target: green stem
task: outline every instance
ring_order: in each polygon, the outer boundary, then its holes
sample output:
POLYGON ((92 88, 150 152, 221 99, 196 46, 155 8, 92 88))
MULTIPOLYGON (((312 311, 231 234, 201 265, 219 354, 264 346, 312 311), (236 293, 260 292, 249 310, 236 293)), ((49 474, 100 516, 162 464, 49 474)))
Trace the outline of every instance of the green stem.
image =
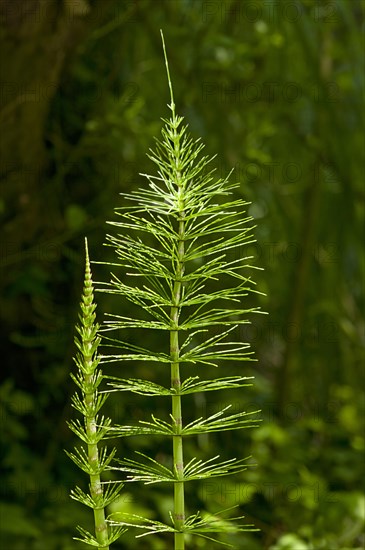
POLYGON ((177 132, 178 122, 175 112, 175 106, 163 34, 161 30, 162 41, 170 93, 170 107, 172 114, 172 124, 174 128, 173 136, 175 159, 175 171, 176 181, 178 188, 178 195, 180 215, 179 226, 179 241, 177 253, 177 257, 176 278, 173 291, 173 305, 171 308, 171 321, 174 328, 170 333, 171 379, 171 387, 177 391, 177 395, 172 396, 172 414, 175 424, 175 434, 173 438, 173 467, 177 473, 177 478, 182 480, 174 482, 174 512, 175 528, 182 532, 175 532, 174 550, 184 550, 185 547, 183 530, 185 521, 184 487, 183 474, 184 465, 183 458, 183 439, 181 434, 182 426, 182 414, 180 390, 181 385, 179 361, 179 334, 178 330, 179 314, 179 306, 182 290, 182 284, 181 280, 184 272, 184 259, 185 251, 184 238, 185 234, 184 209, 184 202, 181 198, 182 192, 182 185, 180 167, 180 150, 179 137, 177 132))
MULTIPOLYGON (((109 550, 108 539, 108 529, 106 521, 104 508, 100 508, 94 509, 95 534, 96 538, 100 545, 98 550, 109 550)), ((90 492, 93 499, 97 500, 103 497, 103 487, 102 489, 100 474, 90 474, 90 492)), ((89 464, 97 469, 99 465, 99 455, 97 443, 92 444, 88 444, 88 452, 89 464)), ((92 440, 95 436, 97 429, 95 416, 94 415, 86 417, 86 430, 88 437, 92 440)), ((93 406, 94 397, 92 393, 85 395, 85 403, 88 410, 93 406)), ((85 380, 87 385, 92 384, 92 375, 86 375, 85 380)))
MULTIPOLYGON (((178 394, 172 397, 172 414, 175 424, 175 434, 173 438, 173 462, 178 478, 182 481, 176 481, 174 485, 174 516, 176 529, 182 530, 185 522, 184 495, 184 491, 183 470, 184 466, 183 459, 183 439, 181 435, 182 423, 181 396, 178 394)), ((182 285, 181 280, 184 270, 184 220, 179 221, 179 234, 181 238, 179 242, 178 251, 178 261, 173 294, 173 301, 174 305, 171 309, 171 317, 172 325, 177 328, 171 331, 170 338, 170 353, 172 361, 171 366, 171 385, 178 393, 181 387, 179 363, 179 334, 178 330, 179 314, 179 304, 181 297, 181 293, 182 285)), ((177 532, 175 535, 175 550, 184 550, 184 532, 177 532)))
MULTIPOLYGON (((84 349, 85 349, 84 359, 85 375, 84 379, 85 383, 84 399, 87 415, 85 418, 85 425, 86 431, 89 441, 93 441, 97 432, 97 424, 95 415, 96 391, 93 382, 95 367, 93 355, 93 347, 95 336, 95 328, 93 324, 85 323, 84 349)), ((96 501, 102 501, 103 491, 99 470, 99 458, 98 446, 96 442, 87 444, 89 463, 91 467, 98 473, 90 474, 90 491, 92 498, 96 501)), ((108 529, 106 521, 104 508, 95 508, 94 512, 95 534, 96 538, 100 545, 98 550, 109 550, 108 539, 108 529)), ((89 315, 93 317, 93 291, 88 253, 86 246, 86 254, 87 262, 84 298, 84 302, 88 310, 89 315)), ((86 313, 85 318, 89 317, 86 313)))

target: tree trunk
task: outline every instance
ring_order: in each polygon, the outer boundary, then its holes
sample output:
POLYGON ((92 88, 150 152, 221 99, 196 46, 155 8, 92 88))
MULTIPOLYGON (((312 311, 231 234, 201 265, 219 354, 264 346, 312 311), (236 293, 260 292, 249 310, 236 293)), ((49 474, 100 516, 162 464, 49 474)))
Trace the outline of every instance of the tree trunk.
POLYGON ((2 189, 2 209, 5 216, 5 230, 3 234, 3 256, 6 261, 11 254, 21 253, 39 234, 44 219, 41 204, 42 182, 46 167, 46 155, 44 133, 45 125, 51 102, 59 87, 61 73, 66 57, 75 50, 86 30, 91 10, 86 1, 54 0, 3 0, 0 5, 2 19, 1 46, 3 58, 1 74, 1 108, 0 115, 2 130, 0 140, 0 173, 2 189))
MULTIPOLYGON (((54 238, 55 226, 54 213, 46 206, 45 183, 47 175, 47 157, 45 129, 51 103, 59 88, 63 70, 66 62, 91 30, 97 26, 115 0, 1 0, 0 7, 1 27, 0 44, 2 55, 0 87, 0 121, 1 125, 0 148, 0 213, 3 228, 0 249, 0 259, 1 273, 0 294, 6 297, 8 285, 15 280, 29 259, 42 260, 40 244, 54 238)), ((14 318, 17 309, 4 304, 0 313, 9 328, 17 326, 19 319, 14 318)), ((18 303, 21 311, 24 304, 18 303)))

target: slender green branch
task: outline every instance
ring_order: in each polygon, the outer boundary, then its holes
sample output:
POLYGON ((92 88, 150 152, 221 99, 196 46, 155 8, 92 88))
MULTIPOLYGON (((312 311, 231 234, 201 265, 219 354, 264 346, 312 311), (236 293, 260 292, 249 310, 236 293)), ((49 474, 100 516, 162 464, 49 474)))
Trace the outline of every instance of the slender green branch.
MULTIPOLYGON (((189 376, 182 380, 180 369, 195 365, 202 369, 218 368, 226 361, 244 362, 254 360, 249 344, 230 338, 238 326, 248 323, 247 314, 260 313, 259 308, 245 307, 244 300, 249 293, 258 293, 247 271, 252 269, 248 258, 238 254, 242 246, 253 242, 251 220, 241 209, 246 203, 240 199, 225 198, 239 185, 229 183, 227 178, 214 180, 209 165, 212 159, 201 155, 203 144, 189 136, 182 117, 176 115, 175 106, 163 35, 162 39, 170 96, 170 117, 163 120, 162 136, 148 155, 157 168, 157 175, 144 174, 149 185, 122 196, 128 205, 116 209, 117 220, 109 223, 123 233, 107 236, 108 244, 115 248, 117 260, 106 263, 119 273, 111 273, 110 283, 100 283, 98 290, 118 296, 138 307, 142 313, 140 318, 108 313, 101 332, 104 348, 113 347, 113 352, 99 357, 102 363, 118 362, 122 366, 127 361, 170 367, 169 381, 165 386, 145 379, 111 377, 105 395, 115 391, 129 391, 142 396, 171 396, 171 413, 167 420, 151 415, 151 420, 141 420, 135 425, 112 425, 106 420, 96 427, 98 438, 144 436, 168 437, 172 442, 172 464, 171 469, 140 453, 145 462, 128 459, 112 461, 110 468, 126 476, 126 482, 142 482, 146 484, 169 483, 173 484, 174 506, 170 513, 171 524, 133 514, 122 514, 109 518, 109 524, 119 528, 131 526, 143 531, 138 537, 155 534, 174 533, 174 550, 184 550, 187 534, 205 538, 230 547, 226 542, 210 537, 207 533, 231 533, 252 530, 252 526, 234 522, 234 518, 225 519, 199 512, 189 516, 185 507, 185 483, 244 471, 247 467, 246 460, 190 457, 186 460, 184 454, 188 451, 183 445, 185 437, 254 427, 258 425, 257 411, 229 413, 230 405, 211 415, 183 423, 183 395, 191 393, 234 389, 250 385, 246 376, 222 376, 215 379, 200 380, 198 376, 189 376), (169 349, 157 351, 108 334, 125 329, 169 332, 169 349), (233 252, 237 253, 233 260, 226 257, 233 252)), ((80 425, 74 424, 74 431, 89 444, 89 434, 84 434, 80 425)))
MULTIPOLYGON (((175 305, 171 309, 171 319, 172 325, 177 329, 171 330, 170 337, 171 371, 171 387, 176 391, 176 395, 172 395, 172 415, 175 426, 175 431, 176 435, 173 438, 173 462, 177 475, 177 480, 174 485, 174 512, 175 526, 178 531, 182 531, 185 521, 184 498, 184 487, 183 474, 184 466, 183 457, 182 420, 181 399, 180 392, 181 384, 179 366, 179 333, 178 329, 179 319, 179 310, 182 288, 181 281, 184 271, 184 222, 183 219, 179 222, 179 234, 180 238, 178 246, 178 251, 176 275, 176 279, 174 287, 173 300, 175 305)), ((184 550, 184 536, 183 532, 175 532, 175 550, 184 550)), ((183 210, 179 213, 183 217, 183 210)))
POLYGON ((172 298, 172 304, 170 315, 172 329, 170 333, 171 379, 171 386, 177 394, 172 396, 172 416, 174 424, 173 449, 173 467, 176 473, 177 480, 174 484, 174 513, 175 539, 175 550, 185 550, 183 527, 185 523, 184 469, 183 450, 183 439, 181 434, 183 425, 180 390, 181 386, 180 371, 179 326, 179 314, 183 291, 181 282, 185 272, 185 248, 184 244, 185 234, 185 228, 184 191, 180 168, 181 164, 180 153, 180 135, 176 132, 179 122, 176 118, 172 89, 163 35, 161 31, 171 98, 172 123, 173 159, 173 168, 174 178, 173 182, 176 186, 177 196, 178 231, 177 256, 173 261, 174 265, 173 269, 175 276, 172 298))
POLYGON ((95 537, 80 527, 78 529, 83 536, 82 541, 101 550, 109 550, 109 545, 121 535, 122 529, 108 529, 105 510, 106 506, 117 498, 120 490, 120 486, 104 491, 101 475, 112 459, 115 453, 115 448, 108 455, 106 448, 99 449, 99 442, 103 437, 110 423, 109 419, 98 419, 98 412, 105 402, 108 396, 99 394, 98 387, 103 377, 102 373, 98 366, 100 359, 97 352, 101 340, 97 335, 99 326, 95 321, 95 309, 92 278, 87 242, 85 238, 85 250, 86 258, 85 277, 81 305, 80 323, 76 328, 80 337, 74 339, 78 350, 75 360, 79 370, 77 376, 70 375, 81 390, 81 397, 76 393, 72 399, 72 406, 84 416, 84 426, 78 421, 72 421, 69 426, 86 444, 86 448, 79 449, 75 448, 76 454, 66 453, 74 462, 89 475, 90 485, 90 495, 86 494, 78 487, 71 492, 71 497, 92 508, 94 513, 95 537))
MULTIPOLYGON (((95 391, 93 385, 93 381, 95 369, 93 358, 94 351, 100 340, 96 335, 97 326, 93 323, 95 317, 93 301, 93 292, 91 271, 87 245, 87 241, 85 241, 86 251, 86 267, 85 284, 83 300, 85 308, 83 314, 84 328, 83 345, 87 354, 84 355, 85 377, 85 392, 84 397, 86 412, 86 433, 89 439, 88 448, 88 453, 89 463, 92 469, 95 469, 96 473, 90 475, 90 491, 92 499, 96 502, 103 496, 103 489, 101 484, 100 473, 98 473, 99 463, 99 456, 98 445, 94 439, 97 432, 97 428, 95 412, 95 391)), ((108 539, 108 530, 105 517, 105 512, 104 508, 94 508, 95 534, 101 548, 109 550, 108 539)))

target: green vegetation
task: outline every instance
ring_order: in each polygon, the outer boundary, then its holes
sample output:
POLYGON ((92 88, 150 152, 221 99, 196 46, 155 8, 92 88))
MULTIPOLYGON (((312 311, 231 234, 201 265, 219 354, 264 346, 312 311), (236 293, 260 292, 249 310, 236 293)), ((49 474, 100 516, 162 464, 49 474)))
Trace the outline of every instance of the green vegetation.
POLYGON ((72 399, 72 405, 83 417, 83 422, 72 420, 69 424, 69 428, 87 445, 75 449, 76 453, 67 453, 74 463, 89 476, 90 486, 90 492, 86 493, 78 487, 70 492, 72 498, 91 508, 94 512, 95 536, 86 531, 82 528, 78 527, 82 537, 78 539, 92 546, 109 550, 109 546, 125 531, 121 528, 115 529, 108 526, 106 519, 106 507, 118 499, 122 484, 109 485, 106 490, 101 475, 109 466, 115 454, 115 447, 109 454, 106 447, 99 448, 100 443, 108 432, 111 422, 109 418, 105 418, 99 414, 109 394, 101 393, 98 389, 103 379, 102 371, 98 367, 100 360, 98 353, 100 339, 97 335, 99 327, 95 322, 95 309, 92 278, 86 240, 86 258, 85 279, 81 305, 80 323, 76 328, 81 338, 74 339, 78 350, 75 360, 78 370, 77 376, 71 374, 72 379, 82 392, 75 393, 72 399))
POLYGON ((252 526, 232 522, 231 518, 210 517, 195 511, 187 517, 186 484, 191 481, 208 480, 247 470, 248 458, 219 460, 220 454, 205 460, 185 456, 184 444, 191 435, 198 436, 258 426, 252 411, 229 414, 230 404, 212 415, 186 420, 186 396, 240 388, 251 385, 247 376, 225 376, 212 379, 208 367, 253 360, 249 344, 226 339, 241 325, 250 323, 247 315, 260 309, 242 307, 249 293, 256 292, 250 273, 249 256, 227 261, 227 251, 235 251, 252 242, 250 218, 244 217, 244 200, 221 201, 240 185, 221 178, 216 180, 210 166, 212 159, 201 154, 204 146, 199 139, 193 140, 176 112, 165 47, 163 43, 170 94, 171 117, 163 120, 162 139, 156 141, 156 148, 148 156, 157 165, 157 175, 145 175, 148 185, 129 194, 122 193, 124 206, 117 208, 118 220, 110 223, 121 231, 117 236, 108 235, 108 241, 115 249, 117 261, 105 262, 113 271, 110 283, 98 283, 102 291, 121 297, 139 309, 138 318, 109 313, 103 330, 116 336, 97 337, 98 327, 95 323, 95 309, 88 255, 82 309, 81 326, 76 327, 82 339, 76 341, 79 351, 76 360, 80 375, 72 378, 82 391, 82 397, 75 395, 73 405, 84 417, 84 425, 73 421, 69 427, 88 445, 88 452, 82 450, 69 457, 90 476, 90 495, 77 488, 70 496, 94 509, 95 537, 81 529, 86 544, 106 549, 126 526, 146 531, 141 535, 168 533, 174 534, 174 549, 184 550, 186 541, 194 536, 219 543, 211 534, 255 531, 252 526), (105 491, 99 475, 106 469, 122 472, 127 481, 142 481, 145 485, 173 484, 173 509, 169 510, 170 523, 134 514, 113 512, 106 521, 105 509, 118 498, 121 483, 105 482, 109 487, 105 491), (111 425, 111 420, 99 414, 110 392, 130 392, 147 397, 171 397, 171 412, 167 421, 152 414, 151 421, 142 420, 136 425, 111 425), (123 437, 143 435, 146 446, 151 435, 170 439, 170 467, 139 451, 138 460, 114 458, 115 449, 108 455, 105 449, 99 454, 98 443, 113 436, 123 437), (117 362, 123 374, 125 361, 133 361, 129 377, 112 377, 111 390, 98 394, 98 388, 104 376, 97 369, 100 359, 105 363, 117 362), (133 378, 133 367, 143 362, 151 373, 157 365, 162 377, 167 365, 171 366, 164 387, 148 379, 133 378), (151 349, 120 339, 117 334, 133 330, 156 333, 150 338, 161 345, 151 349), (100 343, 117 350, 98 357, 97 350, 100 343), (188 375, 197 364, 195 371, 209 379, 188 375), (213 281, 217 289, 209 293, 206 289, 213 281), (223 279, 230 279, 232 285, 222 288, 223 279))
MULTIPOLYGON (((201 136, 209 153, 219 153, 211 165, 223 180, 233 166, 232 180, 241 182, 231 199, 249 201, 248 216, 254 217, 256 241, 239 254, 251 256, 264 271, 254 271, 257 288, 268 295, 248 295, 247 308, 259 306, 270 315, 253 315, 252 324, 239 326, 237 340, 251 343, 259 361, 244 364, 243 376, 255 376, 255 386, 184 396, 191 419, 210 416, 232 402, 231 412, 263 410, 259 428, 187 437, 183 454, 202 460, 220 454, 222 460, 251 456, 259 466, 230 477, 185 484, 189 507, 214 517, 215 511, 237 505, 237 514, 261 531, 228 534, 228 541, 238 547, 262 550, 292 548, 352 550, 364 547, 364 500, 360 482, 363 478, 364 359, 363 226, 364 222, 363 143, 362 2, 355 0, 246 2, 238 1, 141 0, 121 3, 115 0, 54 1, 49 9, 37 9, 35 0, 28 3, 1 1, 2 96, 1 115, 1 270, 0 283, 3 369, 0 390, 1 435, 0 544, 13 550, 76 550, 84 545, 74 540, 76 523, 92 533, 94 525, 91 510, 68 497, 75 484, 87 493, 87 477, 62 452, 77 445, 77 437, 65 425, 74 414, 69 397, 75 390, 69 375, 75 353, 73 339, 83 274, 83 236, 87 234, 92 259, 114 261, 112 247, 100 254, 107 220, 119 193, 130 193, 146 184, 138 174, 149 172, 151 162, 144 156, 162 127, 158 120, 168 99, 158 28, 164 28, 179 113, 187 119, 193 139, 201 136)), ((146 517, 151 509, 166 522, 173 505, 169 484, 158 484, 151 491, 141 483, 126 483, 107 513, 134 513, 146 517)), ((112 392, 103 408, 105 417, 134 426, 151 415, 164 419, 167 399, 112 392)), ((137 436, 113 440, 119 457, 134 460, 136 450, 164 465, 171 454, 170 443, 137 436)), ((171 533, 136 539, 131 528, 111 548, 164 550, 171 546, 171 533)), ((98 293, 98 317, 101 325, 104 311, 135 318, 139 310, 134 304, 122 305, 114 294, 98 293)), ((133 377, 166 387, 165 375, 141 362, 134 366, 133 377)), ((125 330, 122 339, 155 351, 162 346, 145 332, 125 330)), ((109 280, 109 269, 101 264, 93 267, 94 280, 109 280)), ((213 549, 216 543, 195 538, 195 547, 213 549)), ((118 364, 105 365, 110 376, 121 376, 118 364)), ((118 480, 121 472, 109 471, 111 479, 118 480)), ((229 250, 226 258, 237 259, 229 250)))

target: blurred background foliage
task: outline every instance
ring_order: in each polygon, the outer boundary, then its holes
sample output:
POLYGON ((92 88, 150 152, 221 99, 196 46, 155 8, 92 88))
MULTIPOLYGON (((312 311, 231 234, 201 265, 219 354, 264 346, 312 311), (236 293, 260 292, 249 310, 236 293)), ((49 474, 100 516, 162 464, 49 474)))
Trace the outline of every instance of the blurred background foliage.
MULTIPOLYGON (((118 193, 146 184, 138 174, 153 169, 145 155, 162 125, 159 117, 167 115, 168 94, 159 30, 164 30, 179 113, 185 116, 193 136, 202 138, 210 155, 218 153, 215 164, 219 177, 235 169, 231 178, 241 182, 240 194, 251 203, 247 211, 255 217, 257 243, 238 253, 250 253, 264 270, 255 272, 259 290, 268 293, 255 302, 271 315, 252 319, 251 328, 244 325, 238 337, 251 342, 259 361, 243 371, 257 376, 254 388, 197 398, 185 403, 191 417, 213 413, 231 402, 235 410, 262 409, 261 427, 249 433, 230 433, 186 441, 186 456, 208 457, 220 452, 223 458, 252 455, 257 466, 235 477, 188 486, 189 513, 199 509, 210 515, 234 505, 233 515, 243 515, 261 531, 228 538, 236 547, 257 550, 359 549, 364 547, 364 497, 362 492, 364 445, 364 293, 363 231, 364 223, 363 50, 364 1, 358 0, 1 0, 1 193, 0 197, 1 233, 1 426, 0 543, 12 550, 75 550, 83 545, 72 540, 77 522, 90 527, 91 513, 69 499, 69 488, 86 481, 62 452, 76 443, 65 422, 73 414, 70 404, 73 337, 83 279, 83 237, 87 235, 92 259, 105 260, 111 252, 102 246, 114 206, 121 204, 118 193)), ((150 513, 165 520, 171 503, 170 488, 147 489, 136 484, 127 486, 116 509, 150 513)), ((154 412, 166 414, 165 402, 122 395, 108 402, 107 412, 118 422, 135 422, 154 412)), ((144 451, 163 463, 169 460, 169 446, 160 440, 136 438, 118 442, 120 455, 132 457, 134 449, 144 451)), ((171 547, 171 539, 162 536, 136 540, 130 532, 114 548, 163 550, 171 547)), ((97 295, 100 322, 104 311, 124 312, 129 305, 113 303, 108 295, 97 295)), ((166 383, 166 373, 136 365, 132 375, 166 383)), ((190 548, 214 549, 216 545, 196 538, 190 548)), ((109 279, 102 266, 94 265, 94 280, 109 279)))

